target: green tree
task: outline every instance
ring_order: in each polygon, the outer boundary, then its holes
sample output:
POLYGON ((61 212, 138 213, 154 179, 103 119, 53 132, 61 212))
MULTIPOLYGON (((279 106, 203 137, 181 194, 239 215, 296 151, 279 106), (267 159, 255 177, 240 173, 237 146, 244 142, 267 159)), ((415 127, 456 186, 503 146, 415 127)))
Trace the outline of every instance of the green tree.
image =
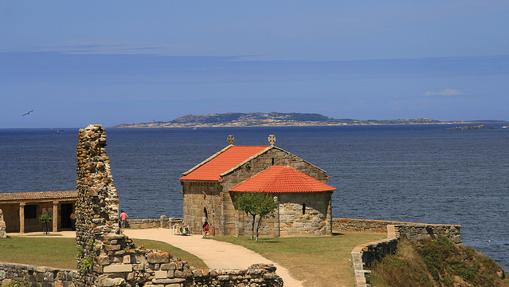
POLYGON ((241 193, 235 195, 235 204, 237 209, 243 211, 248 215, 252 217, 251 226, 251 239, 255 238, 254 237, 254 234, 256 218, 256 210, 255 208, 256 194, 252 193, 241 193))
POLYGON ((253 238, 256 231, 256 241, 258 241, 259 235, 259 230, 261 226, 262 219, 264 218, 276 209, 278 205, 274 200, 270 194, 262 193, 241 193, 236 195, 235 202, 236 208, 244 212, 252 217, 251 228, 251 238, 253 238))

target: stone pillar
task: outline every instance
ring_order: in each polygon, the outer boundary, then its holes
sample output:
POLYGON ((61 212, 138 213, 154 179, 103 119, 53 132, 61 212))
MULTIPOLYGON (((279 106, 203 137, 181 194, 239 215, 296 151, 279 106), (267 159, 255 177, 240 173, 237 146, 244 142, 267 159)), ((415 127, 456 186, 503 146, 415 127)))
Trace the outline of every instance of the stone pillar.
POLYGON ((22 201, 19 205, 19 218, 20 222, 19 227, 19 231, 22 235, 25 231, 25 217, 24 213, 25 203, 23 202, 22 201))
POLYGON ((5 238, 6 238, 6 225, 3 216, 3 212, 1 208, 0 210, 0 239, 5 238))
POLYGON ((326 219, 326 235, 332 235, 332 222, 333 218, 332 211, 332 192, 329 192, 328 199, 328 205, 326 219))
POLYGON ((52 222, 52 231, 54 232, 58 232, 58 218, 59 206, 59 202, 57 201, 53 201, 52 222))
POLYGON ((274 233, 274 237, 278 238, 279 236, 280 238, 280 210, 279 212, 280 207, 279 200, 278 196, 274 196, 274 200, 277 204, 277 207, 275 211, 275 216, 274 233))

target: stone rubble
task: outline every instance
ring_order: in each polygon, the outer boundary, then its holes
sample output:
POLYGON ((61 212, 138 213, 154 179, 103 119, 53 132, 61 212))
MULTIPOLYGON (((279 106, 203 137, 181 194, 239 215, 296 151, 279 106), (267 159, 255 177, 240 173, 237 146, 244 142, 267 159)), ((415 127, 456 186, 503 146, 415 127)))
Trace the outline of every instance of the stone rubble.
POLYGON ((0 263, 0 286, 45 286, 68 287, 75 287, 73 281, 77 274, 75 271, 71 270, 50 268, 50 267, 26 265, 24 264, 4 263, 0 263), (24 283, 29 285, 14 285, 17 283, 24 283))

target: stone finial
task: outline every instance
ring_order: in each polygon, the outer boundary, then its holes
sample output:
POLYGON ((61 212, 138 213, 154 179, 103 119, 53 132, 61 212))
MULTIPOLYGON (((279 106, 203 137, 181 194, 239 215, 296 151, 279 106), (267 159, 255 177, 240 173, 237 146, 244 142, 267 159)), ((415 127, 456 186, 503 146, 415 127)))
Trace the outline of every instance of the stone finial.
POLYGON ((276 136, 273 134, 272 134, 268 136, 268 141, 271 146, 274 146, 276 142, 276 136))
POLYGON ((233 145, 234 143, 235 138, 234 136, 230 134, 230 135, 227 136, 227 144, 229 145, 233 145))

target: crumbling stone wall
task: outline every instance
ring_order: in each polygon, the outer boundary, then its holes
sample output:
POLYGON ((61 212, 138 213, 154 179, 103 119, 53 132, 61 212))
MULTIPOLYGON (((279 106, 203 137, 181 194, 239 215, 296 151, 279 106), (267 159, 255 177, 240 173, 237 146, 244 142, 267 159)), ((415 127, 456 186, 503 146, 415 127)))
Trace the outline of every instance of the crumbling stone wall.
POLYGON ((49 286, 70 287, 74 287, 73 279, 78 275, 75 270, 59 269, 41 266, 35 266, 22 264, 6 263, 0 263, 0 286, 49 286))
POLYGON ((4 220, 3 213, 2 209, 0 209, 0 239, 2 238, 6 238, 6 225, 4 220))
POLYGON ((136 248, 131 239, 124 235, 118 226, 119 200, 117 192, 113 183, 109 161, 106 151, 106 137, 104 129, 98 125, 92 125, 80 130, 77 151, 77 180, 78 200, 76 204, 76 223, 77 235, 76 240, 79 251, 77 262, 78 266, 77 286, 109 287, 114 286, 180 287, 197 286, 225 286, 276 287, 283 286, 282 279, 275 274, 275 267, 268 265, 254 265, 246 270, 213 270, 206 272, 192 268, 188 263, 172 256, 167 252, 146 249, 136 248))
POLYGON ((124 249, 133 247, 132 243, 122 236, 118 225, 119 201, 117 192, 112 179, 109 157, 106 152, 106 135, 102 127, 98 125, 90 125, 83 129, 80 129, 77 150, 77 178, 76 183, 78 194, 76 205, 76 241, 78 248, 77 266, 79 273, 77 286, 93 286, 97 278, 102 272, 102 267, 110 253, 124 249), (106 239, 112 236, 117 236, 115 245, 105 245, 106 239))

